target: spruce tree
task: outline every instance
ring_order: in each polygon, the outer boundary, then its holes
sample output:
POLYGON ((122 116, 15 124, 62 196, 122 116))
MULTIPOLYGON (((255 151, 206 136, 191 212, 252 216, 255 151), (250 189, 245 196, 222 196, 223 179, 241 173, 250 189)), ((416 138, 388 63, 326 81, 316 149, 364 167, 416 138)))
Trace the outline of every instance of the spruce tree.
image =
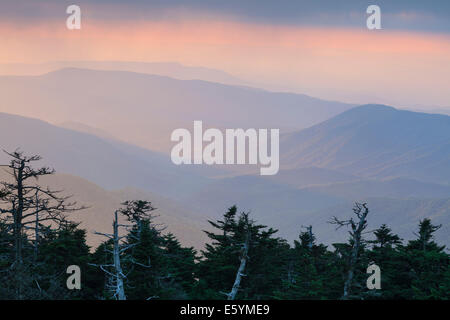
POLYGON ((236 299, 265 299, 272 298, 276 290, 281 286, 283 269, 288 255, 288 246, 285 240, 274 237, 276 230, 258 224, 249 217, 248 213, 242 213, 237 216, 237 208, 233 205, 224 215, 222 220, 210 223, 218 232, 206 232, 211 241, 203 252, 203 258, 199 264, 199 284, 197 290, 200 298, 213 299, 224 299, 229 297, 239 272, 242 272, 236 299), (241 270, 243 259, 245 259, 245 268, 241 270), (247 245, 249 250, 243 250, 247 245))
POLYGON ((404 260, 408 265, 410 290, 408 290, 408 298, 417 299, 449 299, 450 292, 444 290, 448 285, 448 274, 450 266, 450 261, 449 256, 445 251, 445 246, 441 246, 434 241, 434 233, 440 229, 440 225, 433 225, 430 219, 425 219, 419 222, 419 230, 417 234, 417 239, 408 242, 407 246, 401 249, 404 260))

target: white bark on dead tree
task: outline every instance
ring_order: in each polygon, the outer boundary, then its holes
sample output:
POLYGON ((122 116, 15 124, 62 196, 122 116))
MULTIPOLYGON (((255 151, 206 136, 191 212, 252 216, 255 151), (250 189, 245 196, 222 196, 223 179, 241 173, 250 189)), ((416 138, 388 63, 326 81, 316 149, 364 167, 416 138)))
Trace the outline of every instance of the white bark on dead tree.
POLYGON ((240 286, 241 280, 244 275, 244 271, 247 263, 248 257, 248 253, 250 245, 250 231, 248 231, 246 237, 246 239, 242 247, 242 251, 240 260, 240 264, 231 292, 226 296, 228 296, 228 300, 234 300, 236 296, 240 286))
POLYGON ((118 300, 126 300, 126 297, 124 287, 124 280, 125 276, 122 271, 120 257, 120 248, 118 228, 118 218, 117 211, 115 211, 115 217, 113 223, 113 241, 114 245, 113 250, 114 263, 115 277, 115 285, 116 283, 115 295, 118 300))
MULTIPOLYGON (((95 234, 101 235, 111 240, 113 244, 112 250, 105 248, 106 251, 112 255, 113 262, 109 264, 103 264, 99 265, 95 264, 89 264, 98 267, 109 277, 109 281, 107 288, 112 294, 115 299, 120 300, 126 300, 126 297, 124 285, 127 277, 122 268, 121 260, 123 254, 127 252, 141 241, 142 219, 147 219, 151 218, 150 212, 156 209, 149 202, 139 200, 122 202, 125 207, 114 212, 113 229, 113 234, 95 232, 95 234), (128 235, 119 235, 119 227, 123 228, 129 232, 134 226, 136 226, 137 230, 137 236, 133 236, 130 232, 128 235), (120 224, 118 220, 119 213, 134 224, 120 224), (133 238, 137 242, 131 244, 121 240, 128 237, 133 238)), ((127 261, 145 268, 151 268, 150 261, 149 257, 149 264, 147 265, 135 261, 131 254, 127 256, 127 261)))

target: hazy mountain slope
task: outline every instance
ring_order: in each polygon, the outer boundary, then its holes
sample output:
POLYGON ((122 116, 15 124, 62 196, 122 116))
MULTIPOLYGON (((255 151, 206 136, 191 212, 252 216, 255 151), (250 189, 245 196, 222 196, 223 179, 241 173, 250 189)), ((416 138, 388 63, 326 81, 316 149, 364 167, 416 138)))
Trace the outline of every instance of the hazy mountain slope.
POLYGON ((339 171, 322 168, 314 167, 308 167, 304 168, 299 168, 288 170, 280 170, 276 175, 270 176, 265 177, 272 181, 289 185, 295 187, 300 188, 312 185, 330 185, 328 184, 347 182, 361 180, 358 176, 340 172, 339 171))
POLYGON ((182 80, 201 80, 234 85, 243 85, 243 81, 225 72, 211 68, 187 66, 174 62, 144 62, 122 61, 65 61, 63 62, 51 62, 39 64, 0 64, 0 75, 30 76, 36 76, 66 68, 79 68, 95 70, 116 71, 126 71, 143 73, 170 77, 182 80))
MULTIPOLYGON (((355 181, 335 182, 354 178, 350 175, 330 174, 331 184, 311 187, 303 189, 261 176, 240 176, 231 178, 213 179, 202 178, 195 174, 183 171, 185 167, 172 166, 166 157, 128 145, 104 140, 91 135, 56 127, 41 121, 0 113, 1 148, 10 150, 20 147, 29 153, 37 153, 45 156, 40 164, 53 166, 60 172, 67 172, 94 179, 111 188, 136 187, 154 191, 150 193, 133 189, 117 192, 108 192, 80 178, 62 179, 49 183, 59 189, 64 189, 70 194, 74 194, 80 203, 91 205, 94 214, 77 214, 86 227, 109 231, 111 211, 123 200, 141 198, 152 200, 168 220, 161 220, 168 224, 171 230, 190 243, 201 243, 204 239, 201 230, 208 227, 205 218, 218 218, 231 205, 236 204, 241 210, 252 211, 254 219, 280 230, 280 235, 290 240, 295 239, 302 225, 312 223, 320 229, 322 241, 328 242, 338 237, 341 241, 345 239, 345 233, 338 235, 322 226, 335 213, 351 214, 352 201, 361 201, 381 190, 400 196, 399 192, 413 192, 407 195, 432 195, 435 189, 437 195, 444 196, 447 188, 401 179, 392 180, 392 185, 384 185, 376 180, 374 188, 365 189, 355 181)), ((420 217, 438 218, 437 223, 448 223, 450 203, 444 199, 395 199, 379 198, 375 200, 368 198, 368 202, 373 210, 395 229, 411 232, 420 217)), ((325 178, 328 171, 311 169, 309 178, 316 176, 325 178)), ((7 162, 7 157, 2 153, 0 157, 1 163, 7 162)), ((327 182, 319 179, 314 181, 327 182)))
MULTIPOLYGON (((314 187, 298 189, 277 183, 267 181, 266 177, 244 176, 221 179, 193 197, 182 202, 193 211, 197 209, 207 213, 208 217, 215 218, 220 217, 230 205, 236 204, 241 211, 251 211, 252 217, 261 223, 279 229, 279 235, 291 241, 297 238, 302 226, 313 225, 319 241, 329 244, 338 241, 346 241, 348 235, 346 231, 334 231, 335 227, 327 223, 334 216, 342 218, 349 218, 352 213, 352 208, 355 201, 367 202, 371 211, 369 219, 371 230, 384 223, 388 224, 396 232, 406 239, 412 239, 417 225, 421 219, 427 217, 432 219, 434 223, 445 225, 439 233, 438 241, 450 246, 450 196, 445 194, 445 186, 441 191, 441 198, 434 198, 424 199, 420 197, 397 199, 388 195, 392 191, 395 195, 402 192, 394 188, 397 183, 412 183, 412 181, 394 180, 389 184, 373 187, 375 196, 384 187, 389 186, 382 198, 371 195, 371 190, 363 189, 357 191, 358 183, 352 188, 339 184, 331 184, 328 188, 334 188, 332 192, 325 187, 314 187)), ((420 193, 425 184, 415 182, 416 186, 409 190, 420 193)), ((432 191, 425 190, 425 194, 429 195, 432 191)))
POLYGON ((409 198, 419 197, 420 198, 443 198, 450 197, 450 186, 428 183, 423 182, 411 179, 401 178, 392 178, 394 179, 380 180, 363 180, 348 182, 332 183, 334 184, 307 187, 302 190, 307 190, 312 192, 321 193, 332 196, 345 198, 350 200, 371 197, 409 198))
MULTIPOLYGON (((236 204, 241 210, 252 211, 254 218, 262 223, 280 229, 280 235, 290 240, 295 239, 302 225, 312 223, 318 227, 322 241, 329 242, 336 236, 325 223, 334 214, 351 214, 352 202, 366 199, 374 213, 383 221, 399 232, 413 232, 419 218, 430 217, 448 225, 449 205, 446 194, 448 187, 405 179, 368 180, 359 176, 378 176, 372 172, 376 164, 370 159, 378 157, 384 167, 394 170, 403 167, 395 159, 402 159, 416 147, 421 148, 428 146, 435 152, 422 156, 410 157, 414 170, 403 175, 400 169, 398 176, 428 175, 430 167, 416 165, 418 160, 426 161, 435 169, 445 165, 449 158, 445 150, 448 140, 448 117, 432 115, 414 114, 385 107, 367 106, 352 110, 314 127, 286 137, 281 150, 288 150, 287 157, 297 153, 298 162, 293 161, 292 170, 280 172, 280 177, 240 176, 231 178, 211 179, 215 170, 209 167, 175 166, 167 156, 112 140, 54 126, 42 121, 6 114, 0 114, 0 148, 10 150, 20 147, 28 153, 37 153, 45 157, 41 164, 53 166, 59 172, 65 172, 85 178, 109 189, 131 187, 152 191, 150 198, 156 198, 173 212, 181 212, 171 216, 172 229, 195 241, 202 228, 206 227, 205 217, 217 218, 231 205, 236 204), (301 169, 300 165, 312 159, 323 168, 301 169), (383 132, 377 137, 377 129, 381 122, 392 135, 392 140, 383 132), (415 197, 423 199, 388 199, 394 197, 415 197), (424 199, 438 196, 446 199, 424 199), (403 116, 410 121, 404 123, 403 116), (415 126, 413 131, 408 123, 415 126)), ((108 205, 117 203, 128 198, 146 197, 146 192, 132 190, 103 194, 101 188, 84 187, 79 189, 63 186, 70 194, 85 194, 85 198, 80 198, 80 202, 96 202, 108 205)), ((81 217, 84 223, 110 228, 109 219, 91 216, 93 220, 81 217)), ((443 181, 446 177, 447 167, 440 171, 443 181)), ((7 157, 0 153, 0 163, 6 163, 7 157)), ((341 241, 345 239, 346 233, 336 234, 341 241)), ((108 207, 102 211, 110 213, 113 208, 108 207)))
MULTIPOLYGON (((78 204, 87 206, 90 208, 70 214, 70 219, 77 222, 81 222, 81 227, 88 231, 87 236, 89 245, 96 246, 104 239, 100 236, 94 235, 94 231, 111 233, 112 225, 112 220, 114 211, 119 208, 122 202, 126 200, 145 200, 150 201, 158 209, 153 212, 155 216, 155 223, 164 225, 168 228, 164 232, 172 232, 181 240, 184 245, 194 246, 197 248, 202 248, 207 238, 201 230, 208 228, 205 218, 198 214, 190 212, 187 208, 156 194, 132 189, 128 189, 113 191, 108 191, 85 179, 70 175, 64 174, 57 174, 50 176, 42 177, 38 182, 43 186, 48 186, 55 190, 64 190, 64 195, 72 195, 71 200, 77 201, 78 204)), ((0 170, 0 181, 6 181, 10 178, 4 170, 0 170)))
POLYGON ((281 170, 277 175, 264 177, 268 180, 292 186, 301 189, 347 199, 358 199, 362 197, 384 197, 407 198, 415 197, 426 198, 444 198, 450 196, 450 186, 424 182, 417 180, 405 178, 367 179, 333 170, 323 168, 309 167, 289 170, 281 170))
POLYGON ((283 149, 281 162, 285 168, 293 168, 315 166, 337 170, 356 175, 368 177, 406 177, 425 181, 450 184, 450 116, 401 111, 390 107, 377 105, 367 105, 352 109, 313 127, 294 133, 285 135, 280 143, 283 149))
POLYGON ((41 119, 54 123, 77 122, 105 131, 124 141, 152 149, 169 152, 173 144, 169 139, 173 130, 181 127, 191 129, 195 120, 202 120, 205 126, 211 126, 219 128, 280 128, 282 132, 307 127, 320 122, 349 109, 351 105, 320 100, 303 95, 284 93, 275 93, 247 87, 232 86, 196 80, 178 80, 166 77, 128 72, 112 71, 97 71, 77 69, 65 69, 40 76, 32 77, 22 77, 4 76, 0 77, 0 110, 41 119))
POLYGON ((289 186, 274 182, 259 176, 247 176, 219 179, 192 197, 185 200, 186 205, 191 208, 196 208, 202 212, 206 212, 213 218, 219 217, 231 206, 236 204, 241 211, 251 211, 253 217, 262 223, 280 229, 280 234, 293 240, 293 235, 287 231, 288 227, 292 221, 311 211, 317 210, 321 208, 325 208, 343 202, 340 198, 306 190, 300 190, 289 186))
POLYGON ((90 126, 75 122, 68 121, 56 125, 59 127, 65 128, 67 129, 80 132, 85 133, 96 136, 103 139, 110 140, 116 140, 112 135, 102 130, 90 126))
MULTIPOLYGON (((0 148, 5 150, 12 151, 19 148, 29 154, 40 154, 44 159, 42 163, 53 167, 59 172, 65 172, 85 178, 106 188, 111 189, 129 187, 135 187, 159 193, 169 197, 183 194, 189 191, 194 191, 208 183, 208 179, 199 175, 201 169, 187 166, 183 167, 174 165, 168 156, 153 152, 112 140, 104 140, 95 136, 54 126, 50 124, 39 120, 0 113, 0 148)), ((5 163, 9 158, 0 151, 0 162, 5 163)))

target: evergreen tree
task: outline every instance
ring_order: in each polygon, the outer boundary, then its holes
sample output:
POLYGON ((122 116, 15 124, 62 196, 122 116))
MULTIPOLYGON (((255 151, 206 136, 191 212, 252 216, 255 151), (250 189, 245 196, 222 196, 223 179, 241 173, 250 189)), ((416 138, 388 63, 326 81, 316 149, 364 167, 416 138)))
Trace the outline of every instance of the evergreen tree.
POLYGON ((95 294, 95 299, 103 300, 110 299, 111 297, 110 291, 107 289, 109 281, 110 276, 100 268, 96 266, 107 266, 113 264, 113 257, 112 253, 113 249, 113 241, 110 239, 99 245, 91 255, 91 263, 89 264, 90 270, 90 276, 92 280, 90 284, 90 288, 95 294))
POLYGON ((282 273, 288 254, 288 246, 285 240, 272 237, 277 231, 258 224, 248 218, 248 213, 241 213, 237 218, 237 208, 233 205, 224 215, 223 219, 215 222, 210 221, 211 225, 220 231, 216 233, 206 232, 212 242, 206 245, 206 249, 203 253, 203 258, 199 264, 199 284, 197 290, 200 298, 211 299, 223 299, 229 296, 231 287, 236 283, 237 276, 242 272, 237 295, 237 299, 261 299, 273 297, 275 290, 280 287, 282 280, 282 273), (246 259, 245 270, 239 270, 244 258, 246 259), (243 257, 243 248, 247 243, 249 248, 245 252, 246 257, 243 257))
POLYGON ((92 289, 92 272, 96 270, 88 265, 91 260, 90 248, 86 243, 86 231, 78 228, 78 224, 71 222, 65 222, 60 226, 58 230, 49 230, 41 241, 39 248, 39 255, 35 265, 39 270, 42 280, 40 286, 42 293, 44 299, 96 299, 96 293, 92 289), (68 266, 75 265, 81 268, 82 283, 81 290, 68 290, 66 286, 66 280, 68 276, 66 272, 68 266))
POLYGON ((375 247, 382 248, 391 248, 401 244, 402 242, 399 236, 395 234, 393 234, 391 229, 385 224, 383 224, 380 228, 374 231, 374 234, 377 240, 372 240, 367 242, 369 243, 373 243, 375 247))
POLYGON ((84 209, 81 207, 77 207, 75 203, 68 202, 69 197, 59 196, 60 192, 51 190, 47 187, 43 187, 37 184, 37 178, 53 174, 54 170, 47 167, 43 167, 36 169, 31 165, 42 158, 37 155, 27 156, 17 150, 11 153, 5 152, 10 158, 10 162, 6 167, 11 176, 11 180, 1 182, 2 188, 0 192, 0 220, 7 228, 13 239, 12 247, 14 254, 14 258, 9 267, 5 272, 10 280, 8 286, 14 286, 14 299, 28 299, 42 296, 42 289, 39 284, 39 280, 30 272, 34 269, 38 253, 43 224, 60 223, 64 222, 68 212, 84 209))
POLYGON ((335 299, 339 297, 344 282, 339 279, 340 274, 336 264, 337 257, 332 253, 327 250, 327 247, 321 244, 317 245, 315 236, 312 232, 312 227, 310 226, 307 231, 299 233, 299 241, 294 241, 294 248, 290 249, 290 259, 287 268, 286 276, 283 282, 282 290, 278 291, 275 296, 277 299, 300 300, 308 300, 335 299))
MULTIPOLYGON (((195 259, 196 251, 192 248, 184 248, 172 234, 162 235, 163 228, 153 223, 154 216, 150 212, 154 210, 150 202, 139 200, 124 202, 122 208, 116 211, 131 224, 116 223, 127 231, 126 235, 114 237, 108 234, 110 239, 97 248, 93 256, 94 265, 100 266, 107 276, 101 280, 106 288, 102 294, 106 299, 118 298, 116 259, 120 260, 120 273, 123 283, 123 298, 134 300, 163 299, 187 299, 191 297, 191 293, 196 284, 195 273, 196 266, 195 259), (118 257, 114 257, 117 251, 118 257)), ((96 277, 97 283, 100 278, 96 277)))
POLYGON ((193 247, 182 247, 180 243, 173 234, 170 233, 164 236, 164 254, 167 258, 167 270, 173 280, 172 283, 175 287, 175 297, 171 298, 183 299, 192 298, 194 288, 197 282, 195 276, 197 272, 196 256, 196 252, 193 247))
POLYGON ((205 299, 224 299, 225 295, 220 292, 225 292, 231 286, 235 279, 235 273, 239 264, 238 252, 233 239, 234 235, 233 231, 236 225, 236 221, 237 207, 232 205, 224 215, 223 220, 211 221, 207 221, 216 229, 220 231, 217 233, 205 231, 206 235, 211 239, 211 243, 205 243, 205 251, 202 251, 203 258, 200 262, 198 272, 199 283, 196 289, 196 298, 205 299))
POLYGON ((445 253, 445 246, 438 245, 434 240, 434 233, 441 227, 432 224, 430 219, 425 219, 419 222, 419 231, 415 240, 409 241, 407 246, 401 249, 401 253, 405 262, 407 263, 409 271, 408 274, 409 278, 407 283, 411 286, 407 294, 407 298, 416 299, 448 299, 450 296, 450 292, 442 290, 448 286, 448 274, 450 266, 449 255, 445 253))
POLYGON ((429 251, 433 250, 441 252, 445 249, 445 246, 438 246, 436 242, 434 242, 434 233, 441 228, 441 225, 432 225, 431 220, 426 218, 420 221, 418 235, 416 233, 417 239, 409 242, 408 247, 410 249, 416 249, 424 251, 429 251))
POLYGON ((153 225, 150 218, 141 219, 140 226, 134 225, 130 233, 127 235, 126 242, 131 248, 123 254, 124 268, 127 274, 126 285, 128 294, 128 298, 132 300, 139 299, 143 300, 156 298, 163 299, 168 299, 170 295, 167 291, 170 291, 170 285, 166 286, 171 279, 171 275, 166 271, 167 261, 164 252, 164 238, 159 230, 153 225))
POLYGON ((381 273, 381 282, 382 290, 374 292, 379 296, 372 295, 372 298, 391 299, 400 299, 405 295, 404 286, 407 282, 408 274, 407 266, 399 250, 402 244, 402 242, 399 236, 392 233, 392 231, 387 225, 383 224, 381 227, 374 231, 375 240, 367 241, 373 245, 372 249, 368 254, 370 261, 380 267, 381 273))

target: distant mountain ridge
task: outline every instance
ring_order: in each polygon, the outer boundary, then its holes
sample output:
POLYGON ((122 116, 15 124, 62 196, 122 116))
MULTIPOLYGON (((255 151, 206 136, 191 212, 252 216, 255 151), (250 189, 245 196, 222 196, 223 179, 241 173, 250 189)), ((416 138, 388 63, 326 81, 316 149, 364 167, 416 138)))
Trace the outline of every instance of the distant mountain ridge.
MULTIPOLYGON (((157 194, 131 188, 115 190, 107 190, 85 179, 75 176, 61 173, 57 173, 53 175, 41 177, 38 183, 45 188, 48 187, 53 190, 62 190, 61 195, 67 196, 71 196, 70 202, 76 201, 78 205, 87 207, 86 209, 68 214, 69 221, 80 222, 80 227, 87 230, 87 238, 88 244, 94 248, 104 241, 103 237, 94 234, 94 232, 111 233, 112 223, 114 211, 121 207, 121 203, 127 200, 142 200, 151 201, 153 206, 157 208, 154 212, 154 224, 162 224, 167 229, 163 232, 172 232, 186 245, 193 246, 198 249, 202 249, 207 237, 201 230, 207 230, 208 226, 206 218, 194 212, 191 212, 182 205, 157 194)), ((9 181, 11 178, 7 172, 0 170, 0 181, 9 181)), ((45 161, 41 161, 42 166, 45 161)))
POLYGON ((175 62, 147 62, 125 61, 61 61, 59 62, 52 62, 37 64, 0 64, 0 75, 25 76, 37 76, 67 68, 80 68, 102 71, 123 71, 136 72, 170 77, 181 80, 201 80, 233 85, 244 85, 245 82, 223 71, 204 67, 188 66, 175 62))
MULTIPOLYGON (((89 134, 58 127, 37 119, 27 118, 9 114, 0 113, 0 123, 1 149, 11 151, 18 148, 28 154, 40 154, 43 158, 42 163, 53 167, 59 172, 67 173, 88 179, 107 189, 117 189, 129 187, 135 187, 169 196, 175 197, 203 186, 208 183, 208 176, 214 169, 207 167, 198 168, 177 166, 173 164, 168 156, 113 140, 105 140, 89 134)), ((0 152, 0 161, 4 163, 9 159, 5 153, 0 152)))
MULTIPOLYGON (((347 233, 335 234, 333 226, 327 224, 331 216, 349 217, 354 201, 367 202, 371 211, 370 226, 374 227, 385 222, 407 239, 413 238, 412 231, 422 218, 429 217, 446 226, 443 230, 450 230, 450 209, 448 199, 450 195, 450 148, 450 117, 403 111, 380 105, 365 105, 349 110, 310 128, 284 135, 280 141, 281 169, 277 176, 267 177, 241 176, 218 180, 187 201, 202 203, 213 212, 222 212, 226 205, 225 199, 231 199, 244 210, 252 211, 257 219, 263 223, 279 228, 281 234, 292 240, 299 233, 299 226, 310 223, 317 226, 318 236, 327 243, 345 237, 347 233)), ((450 243, 449 233, 441 230, 439 240, 450 243)))
POLYGON ((349 109, 354 106, 347 104, 317 99, 304 95, 272 92, 248 87, 234 86, 198 80, 179 80, 163 76, 121 71, 99 71, 73 68, 64 69, 39 76, 0 76, 0 110, 20 115, 41 119, 53 123, 76 122, 102 130, 123 141, 153 150, 169 153, 172 146, 170 139, 171 132, 178 128, 191 128, 194 120, 202 120, 205 126, 221 129, 230 128, 279 128, 283 133, 311 126, 349 109))
MULTIPOLYGON (((149 191, 150 195, 174 206, 174 214, 170 219, 178 219, 177 211, 184 216, 179 219, 188 225, 189 232, 201 233, 207 218, 217 218, 231 205, 236 204, 240 210, 252 212, 254 218, 260 222, 279 229, 280 235, 290 240, 296 239, 302 225, 315 223, 321 241, 329 243, 337 238, 333 228, 326 223, 332 215, 349 216, 353 201, 367 201, 372 215, 370 226, 377 227, 377 223, 388 223, 395 232, 400 231, 402 236, 408 239, 412 237, 411 231, 421 218, 429 217, 446 226, 450 225, 450 215, 447 194, 450 188, 446 181, 448 155, 446 151, 449 134, 448 117, 436 115, 417 114, 388 107, 371 105, 359 107, 345 112, 315 126, 282 136, 280 149, 282 157, 280 176, 266 177, 250 175, 227 177, 220 171, 220 167, 192 166, 174 166, 167 155, 151 151, 108 138, 95 136, 95 128, 75 125, 77 131, 55 126, 43 121, 4 113, 0 113, 1 149, 13 150, 19 147, 29 154, 41 154, 44 158, 41 164, 51 166, 61 173, 67 173, 84 178, 106 189, 143 190, 127 192, 126 196, 145 197, 149 191), (418 151, 428 147, 433 152, 423 153, 418 151), (421 166, 421 160, 427 162, 431 166, 421 166), (393 174, 386 174, 388 168, 393 174), (185 210, 177 210, 180 205, 185 210), (378 165, 385 169, 380 171, 378 165)), ((448 244, 450 240, 448 232, 440 235, 440 239, 448 244)), ((7 157, 1 152, 0 163, 6 163, 7 157)), ((343 241, 346 235, 345 231, 338 236, 343 241)), ((182 230, 178 222, 174 227, 182 230)), ((111 199, 109 194, 101 199, 111 199)), ((195 236, 188 241, 198 241, 195 236)))
POLYGON ((365 105, 347 111, 322 123, 301 131, 285 135, 281 141, 283 150, 281 163, 287 168, 299 168, 313 165, 324 168, 331 169, 359 176, 375 178, 404 177, 435 183, 450 184, 450 116, 429 114, 398 110, 391 107, 376 105, 365 105))

